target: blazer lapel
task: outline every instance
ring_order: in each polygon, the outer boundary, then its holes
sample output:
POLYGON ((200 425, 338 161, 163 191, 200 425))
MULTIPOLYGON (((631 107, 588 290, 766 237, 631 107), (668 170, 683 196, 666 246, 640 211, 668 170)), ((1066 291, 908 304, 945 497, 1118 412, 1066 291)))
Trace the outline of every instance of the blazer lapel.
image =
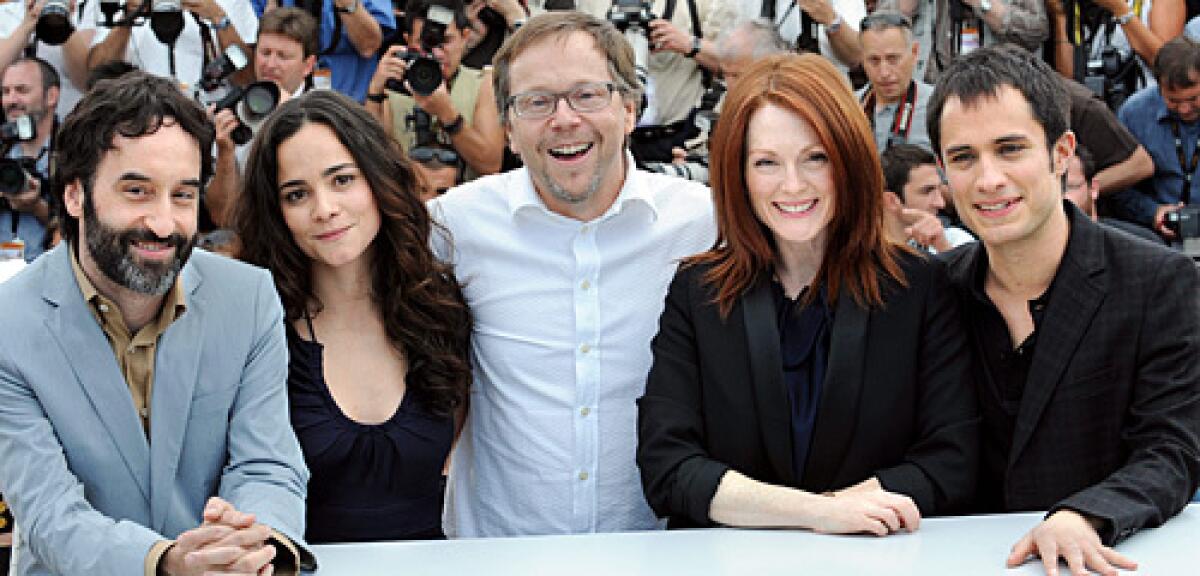
POLYGON ((104 425, 142 494, 143 498, 149 499, 150 483, 149 446, 133 403, 131 394, 107 338, 82 295, 71 266, 69 251, 63 246, 42 257, 52 259, 45 268, 46 279, 42 297, 52 308, 45 321, 47 328, 59 344, 62 354, 95 412, 104 425))
POLYGON ((792 438, 788 398, 784 385, 775 306, 769 279, 765 274, 761 276, 742 298, 743 319, 746 332, 751 372, 762 437, 769 461, 776 475, 784 484, 792 486, 797 485, 793 468, 792 438))
POLYGON ((823 490, 838 488, 832 485, 847 451, 857 424, 858 406, 864 378, 863 366, 866 360, 866 340, 870 311, 859 307, 847 292, 839 295, 830 338, 830 346, 827 370, 813 431, 812 442, 801 485, 823 490))
POLYGON ((155 465, 151 471, 151 484, 153 488, 151 507, 152 528, 164 534, 170 508, 174 482, 179 465, 185 435, 189 421, 191 403, 199 369, 205 334, 204 308, 196 295, 201 279, 194 266, 185 266, 182 278, 182 287, 187 295, 187 310, 166 331, 157 342, 151 408, 151 457, 155 465))
POLYGON ((1103 237, 1096 225, 1067 206, 1072 228, 1067 252, 1064 256, 1054 279, 1051 299, 1037 333, 1037 342, 1017 417, 1009 460, 1011 467, 1029 440, 1046 406, 1107 292, 1107 279, 1105 274, 1103 237))

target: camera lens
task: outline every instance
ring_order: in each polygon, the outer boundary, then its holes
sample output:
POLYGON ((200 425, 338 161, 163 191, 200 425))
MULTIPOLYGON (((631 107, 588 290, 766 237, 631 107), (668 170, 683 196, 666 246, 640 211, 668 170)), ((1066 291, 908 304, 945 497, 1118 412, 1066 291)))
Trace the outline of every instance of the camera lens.
POLYGON ((421 57, 412 62, 405 76, 413 91, 421 95, 428 95, 434 93, 442 81, 440 64, 435 58, 421 57))
POLYGON ((17 160, 8 159, 4 159, 0 161, 0 194, 16 194, 24 191, 27 185, 28 177, 24 169, 17 160))
POLYGON ((38 40, 50 45, 62 45, 70 36, 74 30, 70 20, 69 0, 48 0, 39 16, 35 30, 38 40))
POLYGON ((255 83, 247 88, 244 95, 243 100, 246 112, 256 117, 267 115, 276 107, 280 97, 279 91, 276 85, 272 83, 255 83))

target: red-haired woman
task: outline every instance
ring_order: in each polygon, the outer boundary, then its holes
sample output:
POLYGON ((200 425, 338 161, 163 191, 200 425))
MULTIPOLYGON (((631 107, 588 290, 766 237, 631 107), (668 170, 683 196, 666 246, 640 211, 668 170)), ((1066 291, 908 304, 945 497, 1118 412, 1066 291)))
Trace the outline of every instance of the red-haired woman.
POLYGON ((803 528, 824 532, 885 534, 917 528, 921 516, 961 509, 974 493, 979 437, 974 388, 969 378, 969 352, 942 266, 886 241, 882 225, 882 175, 870 127, 841 75, 820 56, 790 54, 767 58, 751 66, 728 95, 713 140, 711 165, 720 236, 712 249, 685 262, 672 283, 652 350, 654 357, 644 397, 640 398, 638 462, 648 503, 675 528, 716 525, 803 528))

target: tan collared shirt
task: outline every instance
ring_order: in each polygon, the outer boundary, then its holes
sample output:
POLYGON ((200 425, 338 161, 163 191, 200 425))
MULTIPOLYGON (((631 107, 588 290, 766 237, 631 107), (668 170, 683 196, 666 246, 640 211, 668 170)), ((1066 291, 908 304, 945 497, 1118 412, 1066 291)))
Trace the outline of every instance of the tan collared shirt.
POLYGON ((150 405, 154 376, 155 356, 157 341, 170 325, 187 310, 184 294, 178 278, 166 295, 161 309, 155 320, 131 334, 118 307, 110 299, 99 293, 85 274, 72 250, 72 268, 84 298, 108 339, 132 396, 134 405, 140 417, 144 432, 149 439, 150 405))
MULTIPOLYGON (((145 433, 149 440, 150 422, 150 409, 153 385, 157 341, 170 325, 186 312, 186 301, 180 279, 176 280, 166 295, 159 315, 132 335, 119 309, 112 300, 99 293, 83 271, 73 250, 71 250, 71 262, 73 271, 84 298, 109 341, 130 391, 145 433)), ((272 542, 280 548, 274 561, 276 574, 283 576, 297 574, 298 550, 288 537, 272 529, 272 542)), ((168 539, 156 543, 147 554, 144 569, 145 576, 155 576, 164 555, 174 542, 168 539)))

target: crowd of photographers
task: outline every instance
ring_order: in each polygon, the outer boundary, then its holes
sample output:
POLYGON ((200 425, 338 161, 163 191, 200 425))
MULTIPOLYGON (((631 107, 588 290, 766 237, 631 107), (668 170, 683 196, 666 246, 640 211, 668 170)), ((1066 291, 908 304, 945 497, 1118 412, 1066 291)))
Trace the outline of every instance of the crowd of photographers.
MULTIPOLYGON (((432 195, 479 176, 519 167, 520 159, 507 148, 492 88, 491 59, 505 38, 534 14, 549 10, 580 10, 609 20, 635 48, 637 70, 647 86, 628 148, 643 168, 706 183, 708 135, 719 114, 723 92, 747 63, 777 51, 807 51, 822 54, 848 75, 873 126, 880 153, 898 143, 927 147, 924 104, 948 61, 979 46, 1008 42, 1040 54, 1071 82, 1076 133, 1095 159, 1099 214, 1149 229, 1162 241, 1180 243, 1194 236, 1196 213, 1189 208, 1200 124, 1191 104, 1195 47, 1167 50, 1176 61, 1155 63, 1163 46, 1180 35, 1200 4, 1181 0, 645 0, 393 0, 391 6, 383 0, 10 0, 0 3, 0 55, 3 125, 0 135, 0 238, 4 253, 32 260, 54 241, 54 211, 45 192, 57 120, 71 110, 90 80, 137 68, 171 78, 210 110, 218 129, 216 174, 206 191, 202 229, 216 231, 226 225, 253 130, 282 100, 313 88, 332 88, 360 101, 413 158, 432 195), (1174 78, 1162 85, 1159 68, 1174 70, 1174 78)), ((956 224, 948 194, 935 212, 944 226, 956 224)), ((212 236, 222 244, 231 238, 223 233, 212 236)))

